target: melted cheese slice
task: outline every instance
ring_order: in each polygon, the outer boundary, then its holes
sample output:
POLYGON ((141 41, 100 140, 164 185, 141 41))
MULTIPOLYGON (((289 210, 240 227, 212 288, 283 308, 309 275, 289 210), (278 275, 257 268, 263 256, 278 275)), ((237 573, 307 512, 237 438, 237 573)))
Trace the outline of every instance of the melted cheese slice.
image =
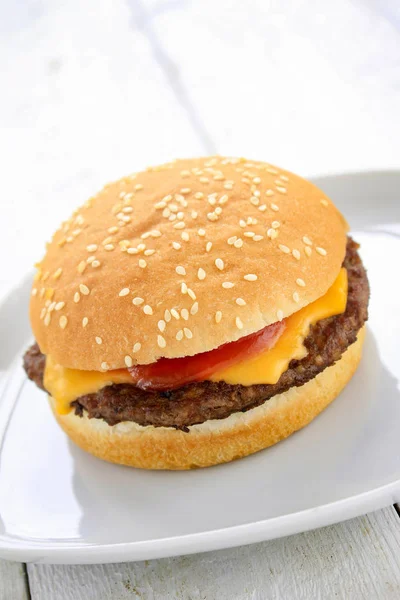
POLYGON ((50 356, 47 356, 44 377, 44 387, 54 399, 56 404, 56 411, 60 414, 66 414, 71 411, 70 403, 79 397, 88 394, 96 393, 102 388, 112 384, 127 383, 132 384, 132 378, 126 369, 116 370, 105 372, 79 370, 66 368, 54 362, 50 356))
MULTIPOLYGON (((303 343, 309 332, 311 325, 322 319, 343 313, 346 309, 347 297, 347 269, 342 268, 335 282, 324 296, 287 318, 285 330, 276 343, 274 347, 257 356, 215 373, 210 379, 214 381, 224 381, 230 384, 241 384, 246 386, 256 384, 275 384, 287 368, 291 360, 304 358, 308 353, 303 343)), ((71 402, 84 395, 98 392, 101 388, 113 384, 125 383, 132 384, 132 378, 127 370, 123 369, 105 372, 76 370, 63 367, 53 361, 51 357, 47 355, 44 377, 44 386, 56 402, 56 411, 60 414, 67 414, 71 409, 71 402)))
POLYGON ((213 381, 224 381, 229 384, 239 384, 247 386, 258 384, 276 384, 280 377, 287 369, 291 360, 295 359, 300 360, 308 354, 304 341, 308 334, 311 326, 320 320, 343 313, 346 309, 348 285, 346 268, 342 268, 337 279, 325 295, 286 319, 286 328, 277 341, 274 347, 259 355, 217 372, 209 378, 213 381))

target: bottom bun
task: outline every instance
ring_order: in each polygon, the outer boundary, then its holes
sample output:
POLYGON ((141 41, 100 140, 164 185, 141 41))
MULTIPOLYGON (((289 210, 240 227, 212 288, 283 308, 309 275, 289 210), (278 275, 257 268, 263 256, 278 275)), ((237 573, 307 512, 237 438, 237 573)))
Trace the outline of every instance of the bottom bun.
POLYGON ((140 468, 179 470, 210 466, 234 460, 264 449, 278 442, 311 422, 329 403, 335 399, 353 375, 360 361, 365 333, 365 326, 359 332, 357 341, 347 349, 338 362, 326 369, 301 387, 294 387, 268 400, 264 404, 244 412, 237 412, 224 419, 207 421, 201 424, 191 426, 188 433, 168 427, 141 426, 133 422, 124 422, 111 426, 101 419, 89 419, 85 413, 81 418, 72 412, 66 415, 57 414, 54 410, 54 400, 50 398, 52 408, 58 422, 71 439, 81 448, 102 459, 112 462, 140 468))

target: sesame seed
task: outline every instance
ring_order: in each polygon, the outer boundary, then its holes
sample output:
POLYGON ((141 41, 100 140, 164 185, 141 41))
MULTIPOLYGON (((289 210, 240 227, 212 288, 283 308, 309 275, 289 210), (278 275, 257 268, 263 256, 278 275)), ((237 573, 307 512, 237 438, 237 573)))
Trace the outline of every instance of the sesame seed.
POLYGON ((310 246, 305 246, 304 251, 307 256, 310 257, 312 253, 312 250, 310 246))
POLYGON ((253 185, 252 190, 253 196, 258 197, 258 199, 261 195, 260 191, 256 189, 255 190, 253 185))
POLYGON ((205 195, 201 192, 197 192, 194 194, 194 198, 198 199, 202 199, 204 196, 205 195))
POLYGON ((164 209, 166 207, 166 203, 165 201, 161 201, 157 203, 154 206, 156 210, 160 209, 164 209))
POLYGON ((258 279, 257 275, 253 274, 247 274, 243 276, 246 281, 256 281, 258 279))
POLYGON ((221 321, 222 317, 222 313, 221 311, 217 311, 215 314, 215 322, 218 323, 221 321))
POLYGON ((305 244, 311 246, 312 246, 313 243, 312 242, 307 236, 304 236, 302 239, 304 243, 305 244))
POLYGON ((187 339, 192 339, 193 335, 192 331, 188 328, 184 327, 183 332, 184 330, 184 334, 187 339))
POLYGON ((180 275, 184 276, 186 275, 186 271, 184 267, 182 266, 177 266, 176 269, 175 268, 177 274, 180 275))
POLYGON ((181 317, 185 320, 187 321, 189 318, 189 313, 187 309, 185 308, 184 307, 181 311, 181 317))
POLYGON ((136 184, 134 189, 137 191, 138 191, 142 190, 144 186, 141 184, 136 184))
POLYGON ((191 188, 182 188, 180 191, 181 194, 189 194, 191 192, 191 188))
POLYGON ((132 303, 137 306, 143 303, 144 301, 144 299, 140 297, 135 297, 132 299, 132 303))
POLYGON ((133 361, 130 355, 126 355, 124 359, 125 364, 128 368, 133 366, 133 361))
POLYGON ((253 240, 257 242, 258 241, 262 241, 260 240, 264 239, 264 237, 260 235, 255 235, 253 238, 253 240))
POLYGON ((171 321, 171 314, 169 310, 167 308, 164 313, 164 318, 167 323, 171 321))
POLYGON ((301 255, 300 254, 299 250, 295 249, 293 249, 292 252, 293 257, 297 260, 300 260, 301 255))
POLYGON ((200 228, 199 230, 198 228, 198 232, 197 230, 198 235, 202 237, 205 236, 206 232, 205 230, 200 228))
POLYGON ((182 170, 181 173, 180 172, 182 178, 186 178, 190 176, 190 171, 186 170, 182 170))
POLYGON ((274 191, 271 189, 267 189, 265 193, 266 195, 270 197, 274 195, 274 191))
POLYGON ((253 179, 253 183, 256 184, 262 183, 261 182, 261 181, 260 177, 254 177, 253 179))
POLYGON ((239 222, 240 227, 244 228, 245 226, 246 228, 246 220, 245 222, 242 218, 239 222))
POLYGON ((273 221, 271 225, 273 229, 276 229, 280 227, 280 222, 278 221, 273 221))
POLYGON ((169 218, 171 215, 171 211, 167 208, 166 207, 163 211, 162 216, 165 218, 169 218))
MULTIPOLYGON (((101 363, 101 370, 106 371, 108 370, 108 366, 107 361, 106 363, 105 361, 101 363)), ((130 366, 132 366, 131 364, 130 366)))
POLYGON ((46 325, 47 327, 50 323, 51 319, 51 314, 52 313, 48 312, 45 317, 44 320, 45 327, 46 325))
POLYGON ((193 315, 197 314, 198 310, 198 303, 196 300, 192 306, 190 310, 190 314, 193 315))
POLYGON ((281 186, 277 186, 276 188, 278 192, 282 194, 286 194, 287 190, 286 188, 281 186))
POLYGON ((158 327, 161 332, 164 332, 166 327, 166 323, 165 320, 159 320, 158 323, 158 327))
POLYGON ((186 231, 182 232, 181 236, 182 240, 187 241, 189 241, 189 235, 186 231))
POLYGON ((259 204, 259 199, 257 197, 253 196, 250 199, 251 204, 255 205, 253 206, 258 206, 259 204))
POLYGON ((85 316, 82 320, 82 326, 85 327, 87 326, 88 322, 88 318, 86 317, 85 316))
POLYGON ((235 248, 241 248, 243 245, 243 240, 240 238, 239 238, 233 243, 235 244, 233 244, 235 248))
POLYGON ((148 249, 144 251, 144 255, 146 256, 150 256, 154 254, 155 252, 155 250, 153 249, 148 249))
POLYGON ((44 315, 45 317, 46 312, 46 308, 42 308, 40 315, 40 319, 43 319, 44 315))
POLYGON ((195 219, 199 216, 198 215, 197 211, 193 210, 191 212, 191 216, 194 220, 195 219))
POLYGON ((271 239, 276 239, 274 238, 278 237, 278 231, 274 229, 270 228, 267 232, 267 236, 271 239))
POLYGON ((156 238, 160 237, 162 235, 160 231, 158 230, 152 230, 150 233, 151 237, 156 238))
POLYGON ((112 251, 114 249, 114 245, 110 244, 108 244, 104 246, 104 249, 107 251, 112 251))
POLYGON ((206 273, 204 269, 200 268, 199 267, 197 274, 198 279, 200 280, 204 280, 206 277, 206 273))
POLYGON ((178 222, 174 224, 174 228, 177 229, 184 229, 185 227, 185 223, 182 221, 178 221, 178 222))
POLYGON ((327 251, 324 248, 320 247, 316 247, 316 250, 320 255, 325 256, 327 255, 327 251))
POLYGON ((297 285, 299 285, 301 287, 305 287, 306 285, 303 279, 299 278, 297 278, 296 281, 297 285))
POLYGON ((236 325, 239 330, 243 329, 243 324, 240 318, 240 317, 237 316, 235 320, 236 325))
POLYGON ((265 204, 263 204, 259 206, 258 209, 258 210, 262 212, 266 211, 267 207, 267 205, 265 204))
POLYGON ((130 291, 129 288, 124 288, 119 292, 119 296, 122 297, 128 295, 130 291))
POLYGON ((228 241, 228 245, 233 245, 236 240, 237 240, 237 236, 233 236, 229 238, 228 237, 227 243, 228 241))
POLYGON ((95 340, 98 345, 101 345, 102 343, 102 338, 98 336, 97 337, 96 335, 95 340))
POLYGON ((228 182, 224 184, 224 188, 228 190, 232 190, 233 189, 233 185, 232 183, 228 183, 228 182))
POLYGON ((173 308, 172 307, 171 311, 170 311, 172 316, 177 320, 181 319, 180 318, 180 316, 177 310, 173 308))
POLYGON ((146 263, 145 259, 139 259, 138 263, 139 267, 143 269, 147 267, 147 261, 146 263))
POLYGON ((228 289, 233 288, 235 284, 231 282, 227 281, 228 282, 223 282, 222 285, 223 288, 228 289))
POLYGON ((143 243, 139 243, 137 247, 138 251, 143 251, 146 247, 147 246, 143 243))
POLYGON ((276 204, 272 203, 270 205, 271 209, 275 212, 278 212, 279 211, 279 207, 276 204))
POLYGON ((236 304, 240 306, 245 306, 246 304, 245 300, 239 297, 240 298, 236 298, 236 304))
POLYGON ((288 177, 284 175, 281 175, 279 176, 282 181, 288 182, 289 180, 289 178, 288 177))
POLYGON ((280 308, 277 312, 277 315, 278 321, 282 321, 284 317, 284 314, 282 310, 280 308))
POLYGON ((159 347, 161 348, 165 348, 166 346, 166 342, 165 338, 161 335, 158 335, 157 338, 157 342, 159 347))
POLYGON ((192 289, 191 288, 187 288, 189 289, 187 290, 188 294, 192 300, 196 300, 196 295, 192 289))
POLYGON ((79 285, 80 292, 84 295, 89 295, 90 291, 88 287, 86 285, 82 284, 79 285))
POLYGON ((139 342, 135 343, 132 349, 132 353, 137 353, 141 348, 141 344, 142 343, 139 342))
POLYGON ((212 242, 207 242, 206 247, 206 251, 209 252, 211 250, 212 246, 212 242))
POLYGON ((111 234, 118 232, 119 228, 115 226, 113 226, 107 229, 108 233, 112 233, 111 234))
POLYGON ((215 221, 218 220, 218 216, 214 213, 216 212, 209 212, 211 213, 207 213, 207 219, 211 221, 215 221))
POLYGON ((58 311, 62 309, 65 305, 65 302, 61 301, 57 303, 54 303, 54 307, 56 311, 58 311))
POLYGON ((62 272, 62 268, 59 268, 54 272, 53 277, 54 279, 58 279, 60 276, 62 272))
POLYGON ((224 262, 221 258, 217 258, 215 261, 215 264, 218 269, 222 271, 224 268, 224 262))
POLYGON ((227 194, 225 194, 221 196, 219 200, 219 204, 224 204, 228 201, 229 197, 227 194))
POLYGON ((290 253, 290 248, 285 245, 281 244, 279 244, 279 248, 283 253, 288 254, 290 253))
POLYGON ((294 292, 293 295, 293 299, 297 304, 299 301, 299 296, 298 292, 294 292))
POLYGON ((112 242, 113 240, 114 239, 110 236, 106 238, 105 238, 102 243, 104 246, 112 242))
POLYGON ((199 180, 201 183, 207 183, 209 182, 209 178, 205 177, 200 177, 199 180))
POLYGON ((180 329, 176 334, 176 340, 181 341, 183 338, 184 334, 182 329, 180 329))
POLYGON ((222 211, 222 208, 219 206, 218 205, 215 209, 215 211, 214 211, 216 215, 219 215, 217 216, 221 215, 222 211))
POLYGON ((320 202, 324 207, 327 207, 329 203, 328 202, 326 199, 321 199, 320 202))
POLYGON ((82 274, 84 271, 86 267, 86 263, 85 261, 81 261, 78 266, 77 269, 80 274, 82 274))
POLYGON ((151 307, 152 306, 146 305, 143 308, 143 310, 144 314, 148 315, 152 315, 153 313, 153 311, 151 307))
POLYGON ((31 294, 32 296, 36 296, 37 294, 37 288, 33 288, 31 294))
POLYGON ((132 247, 127 249, 127 253, 131 255, 136 254, 139 252, 137 248, 136 247, 132 247))
POLYGON ((172 245, 175 250, 177 250, 181 249, 181 244, 177 242, 172 242, 172 245))
POLYGON ((86 249, 89 252, 95 252, 97 250, 98 246, 95 244, 91 244, 87 246, 86 249))

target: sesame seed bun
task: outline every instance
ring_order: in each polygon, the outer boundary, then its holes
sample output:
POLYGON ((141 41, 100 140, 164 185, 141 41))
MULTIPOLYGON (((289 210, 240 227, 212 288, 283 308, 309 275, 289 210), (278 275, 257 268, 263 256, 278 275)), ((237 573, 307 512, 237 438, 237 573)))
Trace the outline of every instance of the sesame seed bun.
POLYGON ((275 444, 308 424, 337 397, 353 375, 360 361, 365 334, 365 325, 359 332, 356 342, 349 347, 337 363, 329 367, 301 387, 292 387, 287 392, 275 396, 263 404, 244 413, 234 413, 225 419, 209 421, 189 427, 189 433, 165 427, 141 426, 132 422, 125 422, 112 426, 100 419, 76 416, 72 411, 66 415, 60 415, 55 411, 54 402, 50 397, 50 402, 56 419, 67 434, 78 446, 101 459, 138 468, 179 470, 216 465, 249 455, 275 444))
POLYGON ((42 352, 66 367, 87 370, 104 370, 154 362, 161 357, 171 358, 194 355, 238 339, 292 314, 324 294, 337 277, 345 254, 347 223, 330 200, 313 184, 285 170, 260 162, 219 157, 180 160, 131 175, 106 186, 73 214, 54 235, 38 268, 32 292, 30 312, 33 331, 42 352))

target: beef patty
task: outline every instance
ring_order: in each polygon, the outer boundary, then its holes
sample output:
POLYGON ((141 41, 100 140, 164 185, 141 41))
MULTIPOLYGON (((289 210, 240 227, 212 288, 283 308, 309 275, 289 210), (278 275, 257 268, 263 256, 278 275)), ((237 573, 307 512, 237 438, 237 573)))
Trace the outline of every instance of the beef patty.
MULTIPOLYGON (((287 371, 282 374, 278 382, 273 385, 261 384, 248 386, 232 385, 222 382, 203 381, 189 384, 175 390, 159 392, 145 391, 138 388, 133 384, 116 384, 105 387, 98 392, 80 397, 72 403, 76 414, 81 416, 85 410, 89 418, 103 418, 110 426, 125 421, 133 421, 144 426, 148 425, 172 427, 188 431, 188 426, 200 423, 210 419, 223 419, 235 412, 246 411, 263 403, 277 394, 284 392, 294 386, 301 386, 331 365, 338 361, 348 346, 355 342, 358 332, 368 317, 369 285, 365 270, 357 251, 358 245, 349 237, 343 266, 347 269, 349 286, 346 311, 342 314, 322 320, 313 326, 304 342, 309 354, 301 360, 292 360, 287 371)), ((24 355, 24 367, 28 377, 43 389, 43 378, 45 359, 36 343, 24 355)))

